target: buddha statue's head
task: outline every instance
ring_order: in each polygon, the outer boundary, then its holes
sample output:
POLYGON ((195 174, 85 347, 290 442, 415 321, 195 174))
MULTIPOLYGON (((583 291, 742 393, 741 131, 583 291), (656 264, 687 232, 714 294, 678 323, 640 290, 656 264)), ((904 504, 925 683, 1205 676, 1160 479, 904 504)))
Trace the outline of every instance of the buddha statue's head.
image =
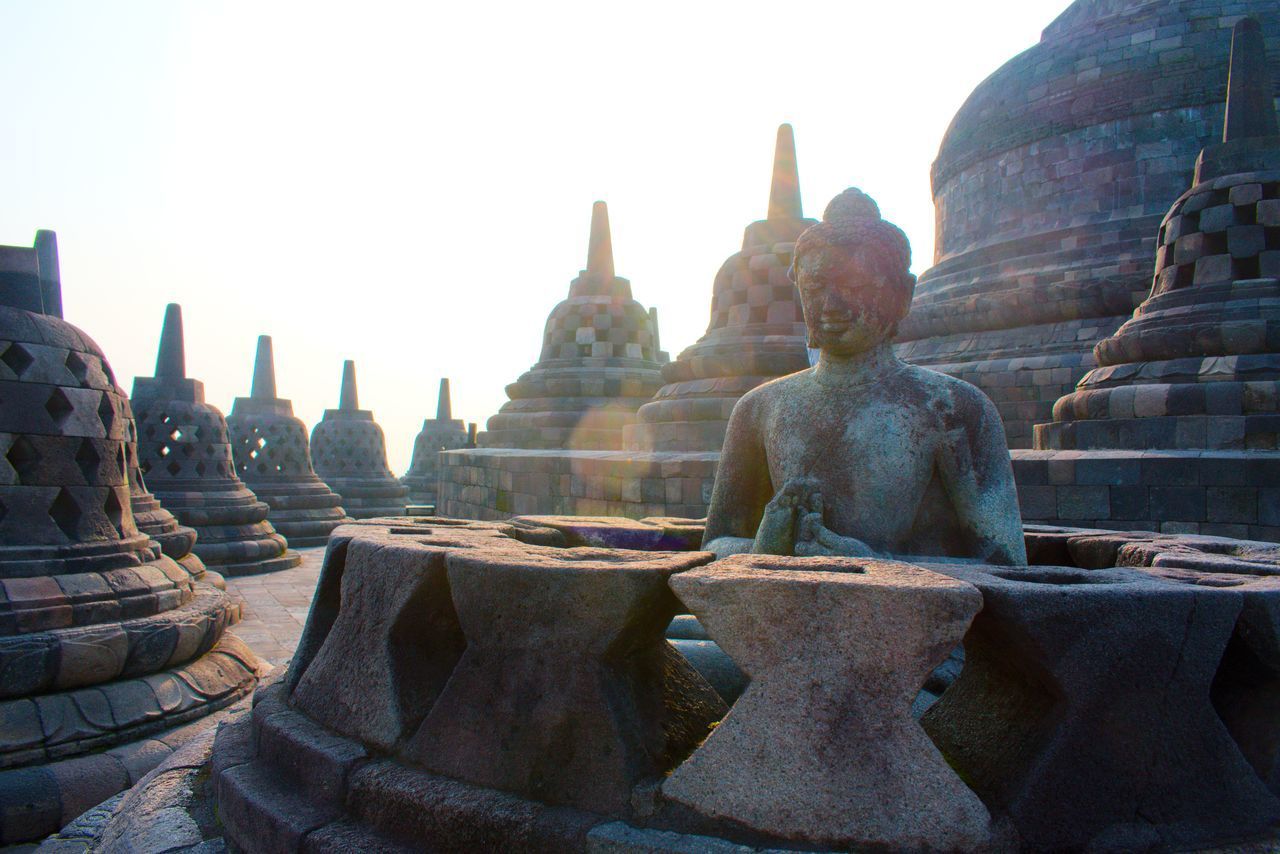
POLYGON ((870 349, 894 337, 898 324, 908 313, 917 277, 910 273, 910 245, 903 231, 881 218, 876 202, 857 188, 848 188, 832 200, 826 208, 822 221, 806 230, 797 240, 790 276, 799 289, 810 346, 836 356, 850 356, 870 349))

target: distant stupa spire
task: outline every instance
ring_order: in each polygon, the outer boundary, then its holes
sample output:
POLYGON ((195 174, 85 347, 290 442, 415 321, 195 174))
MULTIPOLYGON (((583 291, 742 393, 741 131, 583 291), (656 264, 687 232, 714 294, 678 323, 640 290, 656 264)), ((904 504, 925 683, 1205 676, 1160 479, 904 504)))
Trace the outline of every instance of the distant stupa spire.
POLYGON ((181 306, 171 302, 166 308, 156 362, 155 377, 165 379, 182 379, 186 377, 184 336, 181 306))
POLYGON ((260 335, 258 339, 250 397, 256 399, 276 399, 277 393, 274 367, 272 337, 266 335, 260 335))
POLYGON ((605 281, 611 281, 615 276, 615 271, 607 204, 603 201, 596 201, 593 205, 590 232, 587 266, 587 273, 605 281))
POLYGON ((355 370, 355 364, 353 360, 345 360, 343 370, 339 409, 347 411, 354 411, 359 409, 355 370))
POLYGON ((797 220, 803 218, 797 163, 793 130, 791 124, 785 123, 778 127, 767 218, 770 220, 781 219, 797 220))
POLYGON ((436 420, 441 421, 447 421, 451 419, 450 382, 448 378, 441 378, 439 386, 437 413, 436 420))
POLYGON ((1267 67, 1264 41, 1260 24, 1256 18, 1246 17, 1235 23, 1232 37, 1223 141, 1228 142, 1241 139, 1280 135, 1274 103, 1274 87, 1267 67))

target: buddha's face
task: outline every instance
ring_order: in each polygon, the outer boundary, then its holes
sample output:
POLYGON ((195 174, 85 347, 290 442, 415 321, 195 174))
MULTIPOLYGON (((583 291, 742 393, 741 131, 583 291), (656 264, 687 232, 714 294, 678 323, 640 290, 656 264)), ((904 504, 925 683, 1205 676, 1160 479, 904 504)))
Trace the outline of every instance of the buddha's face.
POLYGON ((797 259, 795 273, 811 347, 817 347, 829 355, 848 356, 870 349, 892 337, 898 323, 907 313, 915 279, 905 270, 895 275, 887 275, 859 253, 840 247, 823 246, 811 249, 797 259))

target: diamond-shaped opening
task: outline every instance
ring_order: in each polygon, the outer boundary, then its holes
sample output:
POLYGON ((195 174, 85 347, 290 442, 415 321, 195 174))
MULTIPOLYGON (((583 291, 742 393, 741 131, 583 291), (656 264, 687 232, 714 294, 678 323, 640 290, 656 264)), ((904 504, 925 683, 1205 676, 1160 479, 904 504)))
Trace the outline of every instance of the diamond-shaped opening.
POLYGON ((256 442, 258 448, 264 448, 267 442, 265 438, 259 437, 256 442))
POLYGON ((77 528, 82 512, 77 503, 68 490, 64 488, 60 490, 51 505, 48 512, 50 517, 69 539, 75 539, 77 534, 77 528))
POLYGON ((167 457, 170 453, 171 449, 166 445, 162 445, 159 450, 159 455, 162 457, 167 457))
POLYGON ((98 481, 97 474, 98 467, 101 462, 101 456, 94 447, 92 440, 86 438, 82 440, 75 456, 75 460, 81 471, 86 483, 94 483, 98 481))
POLYGON ((166 467, 171 476, 177 476, 181 470, 181 464, 175 460, 169 463, 167 467, 166 467))
POLYGON ((184 435, 181 429, 176 428, 169 432, 169 438, 174 441, 180 441, 184 435))
POLYGON ((74 351, 69 351, 65 361, 65 364, 68 370, 77 380, 83 386, 87 381, 89 366, 84 358, 74 351))
POLYGON ((161 424, 166 424, 170 423, 171 419, 169 415, 164 415, 161 419, 161 424))
POLYGON ((13 342, 0 357, 0 361, 2 361, 20 378, 35 360, 22 346, 13 342))
POLYGON ((61 389, 55 387, 51 393, 45 404, 45 409, 56 424, 61 425, 74 410, 74 406, 61 389))
POLYGON ((109 489, 106 500, 104 503, 104 511, 109 521, 118 533, 123 537, 123 523, 124 509, 114 489, 109 489))
POLYGON ((24 483, 33 479, 39 467, 41 456, 33 443, 26 436, 18 436, 11 445, 6 455, 6 459, 15 471, 18 477, 19 483, 24 483))
POLYGON ((259 455, 259 450, 252 450, 249 454, 250 459, 256 459, 259 455))
POLYGON ((116 415, 114 405, 109 394, 105 392, 102 395, 97 411, 100 419, 108 436, 111 434, 116 415))
POLYGON ((185 444, 181 446, 181 450, 184 456, 188 458, 192 457, 196 452, 195 448, 189 444, 185 444))
POLYGON ((196 463, 195 468, 196 472, 200 475, 204 475, 206 471, 206 467, 204 461, 200 461, 196 463))

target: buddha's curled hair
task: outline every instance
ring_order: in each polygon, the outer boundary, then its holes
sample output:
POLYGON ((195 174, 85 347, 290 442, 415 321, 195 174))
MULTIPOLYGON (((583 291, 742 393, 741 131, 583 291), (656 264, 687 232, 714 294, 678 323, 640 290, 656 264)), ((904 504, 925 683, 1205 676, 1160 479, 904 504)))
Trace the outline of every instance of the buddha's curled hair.
MULTIPOLYGON (((882 219, 876 201, 859 189, 850 187, 831 200, 824 212, 822 221, 803 232, 796 242, 793 258, 798 259, 807 252, 822 248, 838 248, 874 266, 878 272, 888 276, 901 276, 909 271, 911 260, 910 245, 906 236, 897 226, 882 219)), ((794 261, 789 275, 795 280, 794 261)))

